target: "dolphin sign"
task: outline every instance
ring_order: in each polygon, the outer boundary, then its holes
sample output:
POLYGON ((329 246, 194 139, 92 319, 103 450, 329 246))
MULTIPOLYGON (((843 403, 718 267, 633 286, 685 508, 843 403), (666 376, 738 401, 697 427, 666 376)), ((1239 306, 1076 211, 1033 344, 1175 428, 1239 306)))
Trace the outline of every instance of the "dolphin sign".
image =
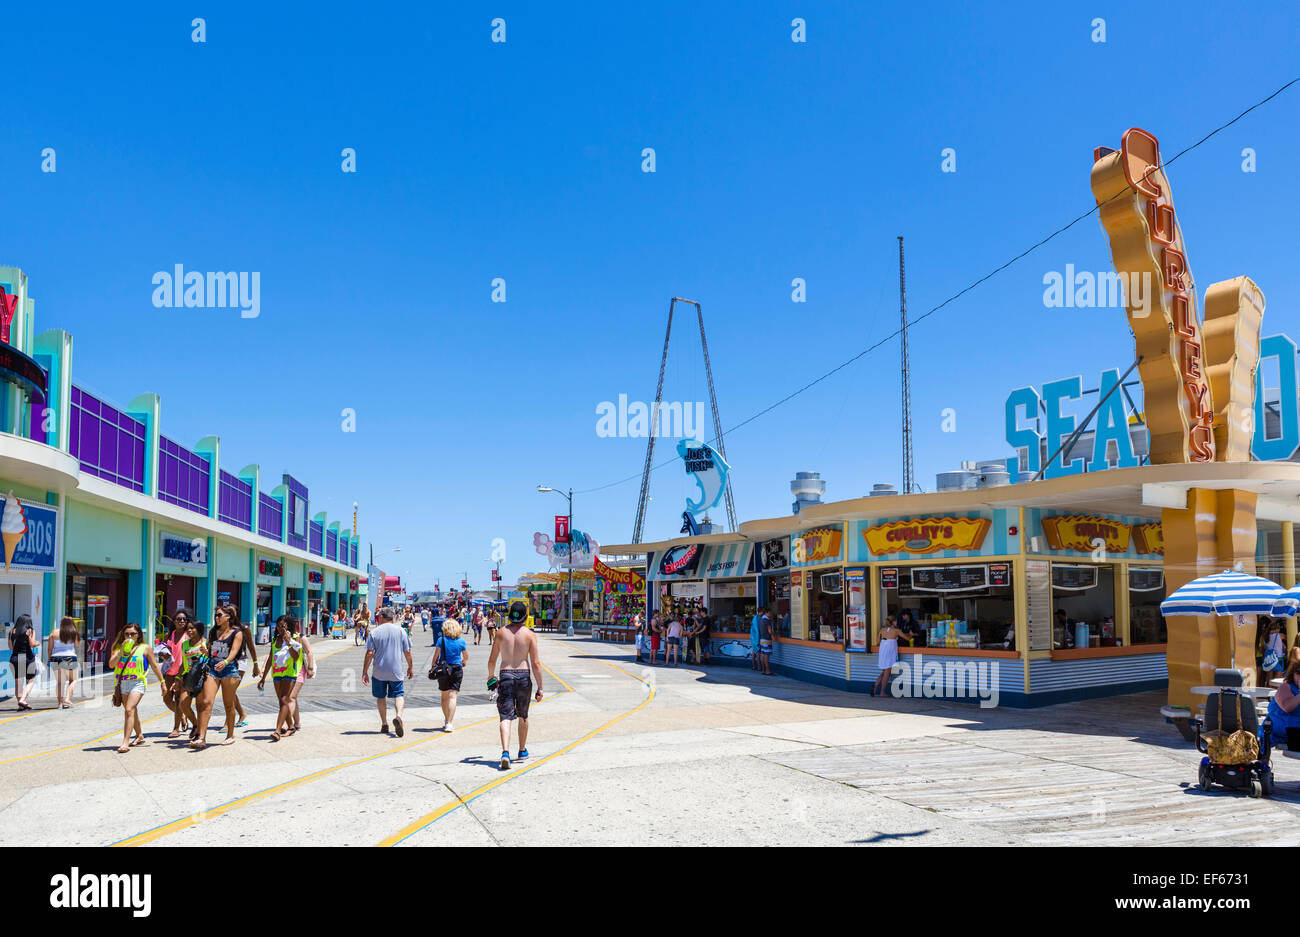
POLYGON ((699 486, 701 496, 698 501, 687 498, 686 505, 689 512, 697 516, 718 504, 726 490, 730 467, 712 447, 694 439, 686 439, 678 442, 676 447, 679 455, 684 461, 687 474, 693 476, 699 486))

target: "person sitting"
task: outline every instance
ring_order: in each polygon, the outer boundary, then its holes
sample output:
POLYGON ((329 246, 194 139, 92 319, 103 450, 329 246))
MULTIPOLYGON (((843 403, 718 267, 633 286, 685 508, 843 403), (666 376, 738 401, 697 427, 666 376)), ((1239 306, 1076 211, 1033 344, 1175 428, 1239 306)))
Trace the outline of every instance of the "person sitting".
POLYGON ((1287 748, 1287 728, 1300 728, 1300 646, 1291 649, 1288 655, 1282 684, 1268 704, 1268 715, 1272 723, 1272 744, 1287 748))

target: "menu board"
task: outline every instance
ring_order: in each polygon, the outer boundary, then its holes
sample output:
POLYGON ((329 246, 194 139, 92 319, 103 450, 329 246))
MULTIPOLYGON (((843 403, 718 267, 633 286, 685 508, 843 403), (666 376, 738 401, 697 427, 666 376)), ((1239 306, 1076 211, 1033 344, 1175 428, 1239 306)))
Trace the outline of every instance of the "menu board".
POLYGON ((1165 584, 1163 567, 1129 567, 1129 587, 1131 591, 1147 592, 1164 590, 1165 584))
POLYGON ((1089 565, 1075 565, 1053 564, 1051 576, 1052 586, 1058 589, 1074 591, 1082 591, 1094 588, 1097 584, 1097 567, 1089 565))
POLYGON ((1028 613, 1028 650, 1039 651, 1051 650, 1053 623, 1051 569, 1050 564, 1044 560, 1026 559, 1025 564, 1028 613))
POLYGON ((958 592, 985 589, 989 583, 987 565, 973 566, 918 567, 911 570, 911 581, 912 589, 918 592, 958 592))

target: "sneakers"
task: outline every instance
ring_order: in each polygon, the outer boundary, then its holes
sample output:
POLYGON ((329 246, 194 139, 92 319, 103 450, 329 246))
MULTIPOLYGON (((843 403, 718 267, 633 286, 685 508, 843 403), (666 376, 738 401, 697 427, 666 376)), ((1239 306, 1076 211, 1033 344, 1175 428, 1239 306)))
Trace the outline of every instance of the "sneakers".
POLYGON ((450 721, 444 724, 442 731, 446 733, 454 732, 454 726, 450 721))
POLYGON ((508 751, 503 751, 501 757, 499 767, 501 771, 509 770, 511 762, 508 751))
POLYGON ((387 723, 381 725, 380 733, 387 734, 389 733, 389 727, 387 723))
POLYGON ((521 748, 518 753, 516 760, 520 761, 524 760, 528 758, 528 750, 521 748))
POLYGON ((404 727, 401 717, 394 717, 393 724, 396 736, 400 738, 404 736, 404 727))

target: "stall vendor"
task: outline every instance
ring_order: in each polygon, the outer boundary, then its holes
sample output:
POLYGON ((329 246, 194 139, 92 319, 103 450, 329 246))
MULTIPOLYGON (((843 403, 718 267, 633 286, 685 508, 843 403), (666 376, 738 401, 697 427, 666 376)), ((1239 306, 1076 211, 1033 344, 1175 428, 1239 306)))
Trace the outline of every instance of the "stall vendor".
POLYGON ((925 632, 914 618, 913 612, 909 609, 903 609, 899 614, 896 627, 906 639, 909 646, 924 646, 926 642, 925 632))

